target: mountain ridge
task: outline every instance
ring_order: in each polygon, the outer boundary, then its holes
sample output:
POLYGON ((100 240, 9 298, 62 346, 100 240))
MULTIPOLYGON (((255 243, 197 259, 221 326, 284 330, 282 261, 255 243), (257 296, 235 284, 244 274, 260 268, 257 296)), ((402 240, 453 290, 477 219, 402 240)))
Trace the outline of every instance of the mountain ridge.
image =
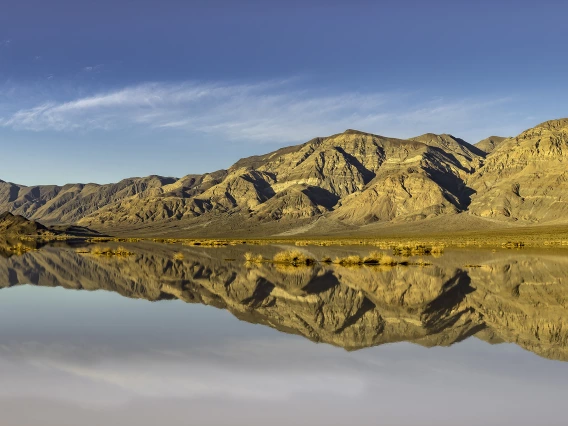
POLYGON ((259 235, 271 235, 305 227, 308 233, 323 226, 354 229, 376 223, 408 223, 441 216, 464 214, 505 223, 532 224, 562 222, 568 220, 568 173, 563 170, 568 154, 568 119, 549 120, 510 138, 492 136, 474 145, 452 135, 428 133, 408 139, 392 138, 350 129, 328 137, 318 137, 301 144, 282 148, 265 154, 242 158, 226 169, 204 174, 190 174, 180 178, 153 175, 140 178, 128 178, 114 184, 82 184, 26 186, 0 181, 0 209, 48 224, 70 223, 95 229, 134 232, 150 228, 205 235, 223 228, 229 233, 236 229, 249 229, 259 235))

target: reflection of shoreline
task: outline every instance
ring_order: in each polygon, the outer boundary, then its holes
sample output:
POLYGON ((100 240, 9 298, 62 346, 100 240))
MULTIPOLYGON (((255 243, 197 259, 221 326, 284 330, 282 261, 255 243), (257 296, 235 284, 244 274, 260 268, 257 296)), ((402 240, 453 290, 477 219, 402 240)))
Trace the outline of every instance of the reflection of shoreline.
POLYGON ((352 350, 393 342, 408 341, 427 346, 447 346, 473 335, 492 343, 513 342, 537 354, 551 359, 568 360, 568 284, 564 276, 568 259, 551 255, 527 256, 493 255, 479 268, 463 269, 452 264, 451 253, 431 266, 351 267, 318 264, 302 268, 282 268, 278 265, 263 264, 248 269, 241 260, 230 262, 224 258, 243 258, 238 248, 215 250, 188 248, 182 261, 172 258, 176 250, 159 244, 151 245, 139 244, 133 249, 135 255, 120 259, 77 254, 73 249, 44 248, 40 251, 0 260, 0 286, 30 283, 48 287, 60 286, 73 289, 113 291, 126 297, 152 300, 179 299, 189 303, 200 303, 228 310, 241 320, 267 325, 284 332, 298 334, 317 342, 324 342, 352 350))

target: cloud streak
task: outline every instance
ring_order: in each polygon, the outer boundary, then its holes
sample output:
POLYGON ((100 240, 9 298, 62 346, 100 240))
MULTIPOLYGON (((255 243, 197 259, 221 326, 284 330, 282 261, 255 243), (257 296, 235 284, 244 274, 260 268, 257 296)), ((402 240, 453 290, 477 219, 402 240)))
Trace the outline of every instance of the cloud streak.
POLYGON ((99 64, 95 65, 82 67, 84 68, 82 70, 85 72, 98 72, 103 68, 103 64, 99 64))
POLYGON ((253 84, 193 83, 146 83, 65 101, 48 101, 17 110, 0 118, 0 126, 18 130, 71 132, 101 129, 108 130, 138 127, 160 130, 175 130, 188 133, 205 133, 231 140, 282 142, 303 141, 311 137, 339 132, 349 127, 381 134, 408 137, 424 129, 450 131, 461 128, 471 128, 479 118, 489 117, 491 111, 511 101, 507 98, 449 100, 441 98, 427 99, 411 93, 343 92, 298 89, 289 81, 269 81, 253 84))

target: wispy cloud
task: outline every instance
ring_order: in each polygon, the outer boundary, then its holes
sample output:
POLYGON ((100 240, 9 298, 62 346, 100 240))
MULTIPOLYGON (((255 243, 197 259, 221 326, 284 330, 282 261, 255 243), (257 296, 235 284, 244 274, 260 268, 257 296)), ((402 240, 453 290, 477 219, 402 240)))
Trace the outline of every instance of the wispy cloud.
POLYGON ((48 101, 24 108, 0 118, 0 126, 21 130, 40 131, 87 131, 95 129, 109 130, 131 126, 141 126, 153 129, 176 129, 183 132, 198 132, 216 135, 228 139, 280 142, 302 141, 317 135, 325 135, 353 128, 389 135, 405 137, 424 131, 453 131, 474 128, 480 117, 490 118, 490 111, 508 102, 509 98, 475 99, 462 99, 426 98, 410 93, 342 92, 315 90, 304 90, 296 87, 289 81, 270 81, 252 84, 197 83, 189 82, 176 84, 166 83, 147 83, 61 102, 48 101))
POLYGON ((4 40, 0 40, 0 47, 9 47, 11 44, 11 39, 2 39, 4 40))
POLYGON ((96 64, 98 65, 85 66, 82 70, 85 72, 100 72, 104 66, 103 64, 96 64))

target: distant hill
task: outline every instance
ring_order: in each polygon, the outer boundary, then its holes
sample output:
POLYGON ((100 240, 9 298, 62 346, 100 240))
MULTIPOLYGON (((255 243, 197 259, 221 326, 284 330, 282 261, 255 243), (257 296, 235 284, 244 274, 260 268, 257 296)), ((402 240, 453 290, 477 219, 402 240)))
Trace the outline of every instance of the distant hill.
POLYGON ((491 136, 487 138, 480 141, 475 144, 475 148, 476 147, 486 153, 489 154, 496 148, 505 140, 508 139, 505 137, 495 136, 491 136))
POLYGON ((568 118, 545 122, 512 138, 491 137, 472 145, 453 135, 429 133, 409 139, 396 139, 353 130, 327 137, 315 138, 303 144, 288 147, 266 154, 241 159, 227 169, 201 175, 190 175, 180 178, 154 176, 126 179, 115 184, 71 184, 63 186, 26 186, 0 181, 0 209, 48 224, 75 224, 111 233, 196 235, 205 236, 237 235, 246 236, 343 233, 347 234, 379 224, 401 225, 441 217, 476 216, 476 220, 440 220, 450 228, 461 223, 471 223, 482 228, 510 224, 568 223, 568 173, 566 169, 568 146, 568 118))

